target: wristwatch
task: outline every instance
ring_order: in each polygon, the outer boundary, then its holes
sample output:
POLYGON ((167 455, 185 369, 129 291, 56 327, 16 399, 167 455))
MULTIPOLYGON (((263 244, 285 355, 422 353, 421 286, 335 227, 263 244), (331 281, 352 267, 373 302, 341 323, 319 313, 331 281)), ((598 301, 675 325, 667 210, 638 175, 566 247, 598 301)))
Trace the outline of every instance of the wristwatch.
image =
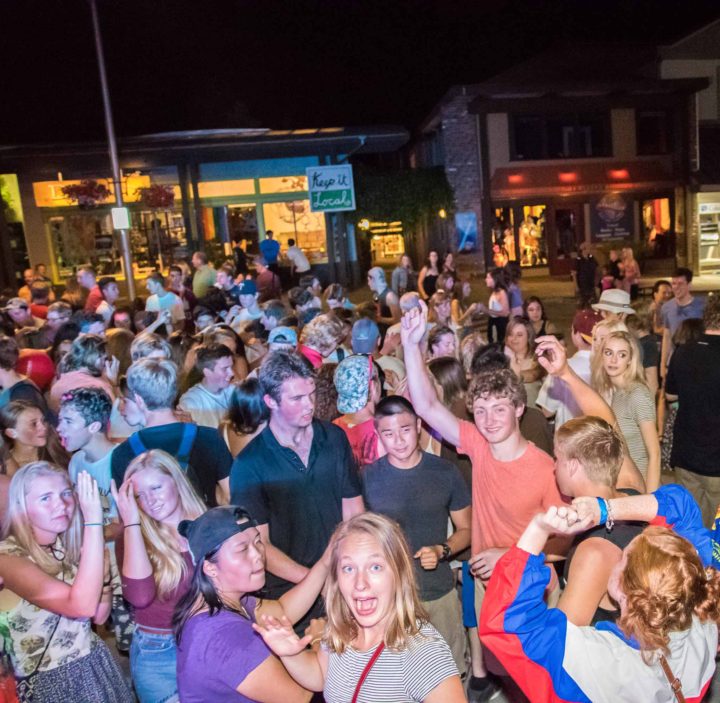
POLYGON ((451 548, 447 542, 441 545, 442 549, 442 552, 438 560, 442 562, 448 561, 451 554, 451 548))

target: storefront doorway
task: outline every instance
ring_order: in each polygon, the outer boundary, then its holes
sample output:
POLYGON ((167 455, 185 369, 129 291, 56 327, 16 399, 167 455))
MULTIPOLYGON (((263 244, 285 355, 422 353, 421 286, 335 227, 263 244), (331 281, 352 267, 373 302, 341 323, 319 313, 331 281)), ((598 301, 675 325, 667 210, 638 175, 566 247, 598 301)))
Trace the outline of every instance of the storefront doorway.
POLYGON ((239 240, 242 248, 249 255, 257 255, 259 252, 259 237, 257 217, 257 209, 255 204, 243 204, 241 205, 229 205, 227 209, 227 214, 228 230, 230 243, 239 240))
POLYGON ((549 239, 550 273, 554 275, 568 275, 572 269, 572 258, 584 236, 583 213, 582 204, 564 204, 563 207, 554 207, 553 225, 549 239))

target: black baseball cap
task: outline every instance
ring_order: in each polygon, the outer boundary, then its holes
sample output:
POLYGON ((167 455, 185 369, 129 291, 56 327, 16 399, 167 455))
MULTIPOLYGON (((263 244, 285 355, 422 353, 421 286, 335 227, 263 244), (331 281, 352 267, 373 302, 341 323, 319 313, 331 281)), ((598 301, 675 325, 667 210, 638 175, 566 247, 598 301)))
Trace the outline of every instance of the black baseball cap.
POLYGON ((179 523, 178 528, 179 534, 187 539, 194 563, 204 560, 206 556, 231 537, 251 527, 256 527, 257 523, 244 508, 237 506, 224 506, 210 509, 195 520, 184 520, 179 523))

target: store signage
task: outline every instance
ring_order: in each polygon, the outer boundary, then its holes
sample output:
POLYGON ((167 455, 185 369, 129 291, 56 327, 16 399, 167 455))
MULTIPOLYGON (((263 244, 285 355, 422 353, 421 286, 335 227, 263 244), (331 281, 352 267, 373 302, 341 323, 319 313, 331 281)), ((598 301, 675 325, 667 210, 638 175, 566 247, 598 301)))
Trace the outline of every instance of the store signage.
POLYGON ((130 228, 129 210, 125 207, 113 207, 111 210, 113 228, 117 230, 125 230, 130 228))
POLYGON ((720 203, 699 203, 699 214, 715 214, 720 213, 720 203))
POLYGON ((632 236, 633 228, 633 201, 621 193, 613 192, 606 192, 602 197, 590 199, 591 240, 595 242, 617 239, 627 239, 632 236))
POLYGON ((340 166, 323 166, 306 168, 311 211, 316 212, 330 212, 351 211, 356 210, 352 167, 350 164, 340 166))

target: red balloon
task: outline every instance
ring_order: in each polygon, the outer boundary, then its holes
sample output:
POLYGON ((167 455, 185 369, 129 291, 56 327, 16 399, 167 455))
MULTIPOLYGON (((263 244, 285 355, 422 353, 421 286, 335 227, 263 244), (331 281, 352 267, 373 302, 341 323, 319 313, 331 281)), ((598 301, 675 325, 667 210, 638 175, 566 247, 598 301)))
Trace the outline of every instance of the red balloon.
POLYGON ((16 372, 28 376, 43 392, 47 389, 54 378, 56 370, 53 361, 47 353, 41 350, 27 349, 22 349, 19 354, 19 358, 16 367, 16 372))

